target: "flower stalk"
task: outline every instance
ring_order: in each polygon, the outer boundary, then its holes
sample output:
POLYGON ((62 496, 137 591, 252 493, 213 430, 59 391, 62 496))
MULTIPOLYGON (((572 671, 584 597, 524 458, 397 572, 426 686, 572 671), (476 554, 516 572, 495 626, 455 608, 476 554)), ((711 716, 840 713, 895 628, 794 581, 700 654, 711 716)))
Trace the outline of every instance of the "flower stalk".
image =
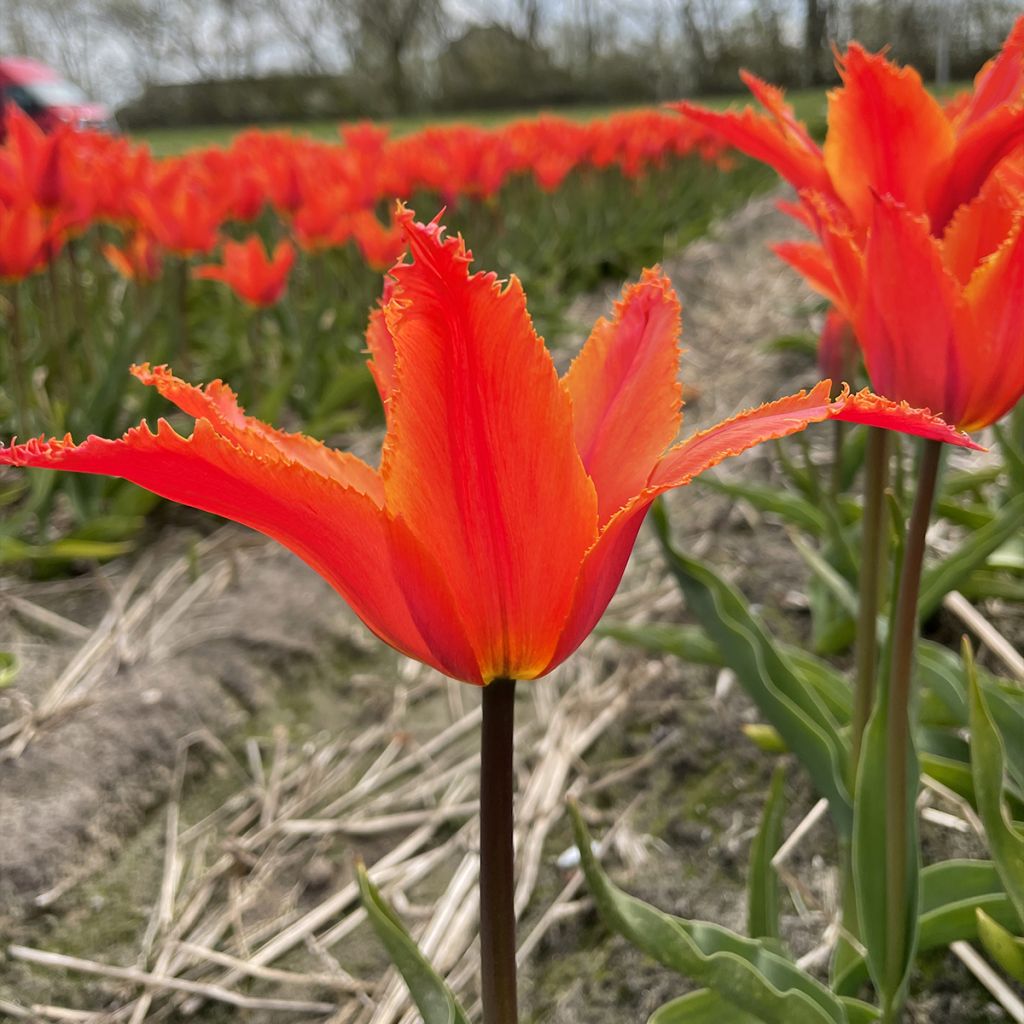
POLYGON ((875 681, 878 665, 877 621, 887 556, 885 541, 885 491, 888 476, 889 432, 878 428, 869 428, 862 530, 862 559, 860 568, 854 698, 851 741, 850 770, 851 792, 854 788, 864 732, 875 700, 875 681))
POLYGON ((18 283, 14 282, 10 289, 9 320, 11 341, 9 370, 11 382, 15 427, 25 436, 30 435, 31 431, 29 420, 29 402, 26 384, 30 372, 25 359, 24 339, 22 319, 21 292, 18 283))
POLYGON ((513 747, 515 680, 499 678, 484 687, 481 745, 480 820, 480 913, 481 989, 484 1024, 516 1024, 518 1019, 516 949, 516 924, 514 900, 513 789, 513 747))
POLYGON ((886 990, 883 1011, 884 1024, 896 1024, 903 1012, 898 995, 908 940, 906 918, 908 891, 907 865, 910 837, 906 809, 912 805, 910 787, 916 787, 918 780, 908 777, 908 756, 911 739, 911 689, 914 655, 918 634, 918 602, 927 531, 937 483, 942 445, 925 440, 920 461, 915 500, 908 525, 899 585, 891 630, 891 656, 887 698, 886 741, 886 909, 888 941, 886 949, 886 990))

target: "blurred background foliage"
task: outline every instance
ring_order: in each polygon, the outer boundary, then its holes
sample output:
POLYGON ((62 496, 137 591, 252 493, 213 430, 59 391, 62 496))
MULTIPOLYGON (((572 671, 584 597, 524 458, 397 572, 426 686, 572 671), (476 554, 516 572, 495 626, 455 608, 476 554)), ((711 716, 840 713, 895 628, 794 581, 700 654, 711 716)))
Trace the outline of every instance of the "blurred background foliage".
POLYGON ((90 93, 116 106, 126 128, 349 118, 579 104, 615 104, 649 102, 684 95, 739 92, 737 72, 743 66, 780 85, 806 87, 834 82, 830 45, 855 38, 872 49, 890 45, 892 56, 941 82, 968 79, 1000 43, 1020 5, 1012 0, 643 0, 625 5, 608 0, 498 0, 473 5, 461 0, 286 0, 101 0, 0 0, 0 52, 33 55, 62 70, 90 93))

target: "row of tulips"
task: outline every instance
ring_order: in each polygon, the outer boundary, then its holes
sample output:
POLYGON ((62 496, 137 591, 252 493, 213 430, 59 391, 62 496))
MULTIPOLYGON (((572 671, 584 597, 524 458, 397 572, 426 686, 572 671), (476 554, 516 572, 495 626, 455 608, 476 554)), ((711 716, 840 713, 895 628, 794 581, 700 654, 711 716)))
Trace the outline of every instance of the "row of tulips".
MULTIPOLYGON (((577 358, 560 378, 530 319, 521 283, 471 271, 465 243, 400 207, 396 220, 409 255, 398 263, 365 335, 386 426, 380 467, 246 416, 224 383, 193 388, 164 367, 137 366, 134 375, 195 421, 190 433, 142 424, 117 439, 39 439, 0 450, 0 464, 122 477, 173 500, 234 519, 278 539, 325 577, 378 637, 406 655, 482 689, 481 814, 481 989, 484 1024, 517 1024, 518 1014, 512 833, 515 681, 539 679, 570 656, 597 624, 621 578, 640 526, 658 496, 759 443, 786 438, 821 422, 869 428, 862 503, 844 501, 848 441, 840 435, 832 488, 820 488, 814 463, 786 463, 797 493, 767 506, 820 533, 821 547, 808 560, 857 617, 856 671, 849 682, 833 665, 774 641, 734 589, 674 547, 663 510, 655 518, 669 566, 706 633, 703 658, 733 667, 772 729, 774 746, 794 752, 827 802, 841 847, 844 902, 828 982, 800 967, 782 943, 771 860, 778 843, 780 789, 774 787, 754 855, 750 935, 670 916, 621 892, 604 873, 579 814, 573 813, 579 853, 597 905, 609 924, 661 962, 705 987, 656 1010, 651 1024, 710 1021, 722 1024, 894 1024, 901 1021, 918 952, 959 939, 980 939, 1009 973, 1020 972, 1024 908, 1024 701, 1022 690, 919 638, 921 614, 965 564, 978 564, 1021 525, 1020 473, 1010 435, 1005 469, 968 480, 967 489, 988 499, 956 565, 926 575, 926 535, 939 485, 942 446, 980 447, 958 429, 991 426, 1024 396, 1023 194, 1017 174, 1024 136, 1024 18, 999 54, 978 76, 973 93, 948 111, 929 98, 916 74, 852 46, 840 62, 844 85, 830 95, 829 135, 821 149, 795 119, 779 91, 749 79, 768 115, 686 113, 797 179, 801 204, 790 208, 817 240, 782 250, 837 307, 831 330, 853 337, 875 390, 832 395, 829 381, 737 416, 680 443, 679 304, 668 280, 656 269, 625 290, 611 320, 599 320, 577 358), (921 768, 977 811, 992 859, 923 864, 916 832, 921 768), (887 488, 893 446, 884 430, 923 437, 908 516, 897 484, 887 488)), ((361 882, 367 913, 407 979, 426 1024, 468 1024, 468 1017, 363 873, 361 882)))
MULTIPOLYGON (((230 373, 260 403, 257 411, 326 436, 372 416, 373 391, 362 353, 365 311, 380 291, 380 271, 393 263, 403 247, 393 200, 414 197, 432 206, 447 205, 451 222, 482 240, 479 252, 497 265, 516 265, 531 288, 539 321, 556 329, 568 295, 660 257, 665 241, 699 232, 722 204, 734 202, 761 180, 748 166, 724 175, 727 145, 672 111, 640 110, 582 123, 548 115, 491 129, 451 124, 392 139, 385 128, 368 124, 344 126, 336 144, 282 133, 244 132, 226 149, 204 149, 161 160, 128 138, 64 130, 48 136, 12 107, 0 161, 0 329, 11 343, 0 347, 0 429, 17 436, 85 430, 122 431, 140 411, 138 400, 106 371, 140 358, 169 359, 204 377, 230 373)), ((117 553, 137 530, 146 504, 122 489, 90 484, 29 489, 0 482, 0 503, 16 507, 0 537, 0 559, 47 564, 52 556, 117 553)))
MULTIPOLYGON (((207 256, 217 247, 226 226, 254 222, 266 208, 273 210, 299 248, 312 253, 355 242, 366 262, 382 271, 402 252, 401 230, 390 215, 390 202, 427 192, 452 205, 465 198, 493 200, 513 177, 529 176, 543 192, 556 192, 571 173, 582 168, 615 169, 632 181, 676 159, 693 154, 722 165, 726 146, 713 134, 666 110, 639 110, 583 123, 549 115, 490 129, 464 125, 429 128, 401 138, 391 138, 386 128, 368 123, 342 126, 340 145, 280 133, 244 132, 226 149, 212 148, 158 161, 146 147, 122 138, 65 129, 47 136, 13 105, 6 111, 7 143, 0 150, 0 279, 16 280, 34 273, 55 257, 65 240, 97 222, 115 225, 127 235, 127 243, 104 250, 125 276, 151 280, 159 275, 163 256, 207 256)), ((282 258, 277 264, 276 290, 247 289, 245 277, 229 273, 227 279, 248 302, 270 304, 280 295, 290 264, 282 258)))

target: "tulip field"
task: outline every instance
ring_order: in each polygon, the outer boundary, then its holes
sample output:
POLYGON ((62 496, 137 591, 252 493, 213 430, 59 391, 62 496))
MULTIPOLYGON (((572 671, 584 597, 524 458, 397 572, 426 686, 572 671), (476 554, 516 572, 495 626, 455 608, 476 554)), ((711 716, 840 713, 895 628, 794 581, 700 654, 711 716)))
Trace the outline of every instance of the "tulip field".
POLYGON ((10 108, 0 160, 0 1018, 31 1021, 390 1024, 983 1024, 1024 1018, 1024 17, 964 91, 939 101, 912 70, 852 43, 837 54, 826 127, 804 123, 779 88, 744 74, 755 106, 709 109, 694 101, 579 120, 545 114, 496 125, 436 124, 400 136, 371 123, 341 125, 334 140, 249 129, 228 142, 160 156, 133 138, 40 129, 10 108))

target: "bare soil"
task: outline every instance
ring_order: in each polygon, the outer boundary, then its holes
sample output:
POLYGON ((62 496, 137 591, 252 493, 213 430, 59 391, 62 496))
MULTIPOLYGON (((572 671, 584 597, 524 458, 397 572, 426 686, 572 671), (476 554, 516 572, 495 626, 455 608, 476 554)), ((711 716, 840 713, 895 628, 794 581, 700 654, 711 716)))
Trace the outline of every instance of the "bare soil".
MULTIPOLYGON (((357 852, 372 866, 425 828, 395 878, 378 866, 383 888, 473 1005, 473 716, 479 695, 382 650, 321 579, 296 559, 258 536, 189 516, 169 515, 146 554, 58 583, 0 579, 0 649, 16 652, 22 671, 0 698, 0 931, 11 944, 218 986, 257 1002, 274 998, 331 1004, 332 1012, 231 1005, 218 996, 156 990, 150 1002, 141 983, 31 962, 11 951, 0 963, 0 1012, 33 1020, 355 1021, 376 1024, 414 1020, 368 928, 343 898, 357 852), (230 965, 184 947, 188 943, 293 976, 231 977, 230 965)), ((523 975, 524 1020, 548 1024, 640 1022, 688 985, 606 933, 561 858, 571 844, 560 802, 568 789, 578 794, 596 835, 614 835, 605 861, 619 884, 668 911, 744 929, 746 862, 773 764, 740 731, 757 715, 725 674, 639 653, 597 636, 550 679, 519 688, 520 870, 530 875, 520 935, 538 934, 523 975)), ((818 379, 808 359, 766 348, 766 340, 816 328, 817 305, 795 276, 766 254, 767 242, 793 233, 768 197, 754 201, 666 266, 684 299, 684 382, 690 388, 687 433, 818 379)), ((671 496, 670 509, 679 545, 713 560, 792 638, 805 634, 808 623, 789 598, 806 586, 806 572, 781 531, 717 494, 694 485, 671 496)), ((825 820, 814 828, 789 865, 803 904, 786 901, 788 942, 799 956, 813 949, 836 911, 834 835, 825 820)), ((975 1024, 1006 1019, 954 958, 945 955, 924 966, 912 1018, 920 1024, 975 1024)), ((644 533, 609 617, 622 621, 681 620, 684 609, 651 537, 644 533)), ((789 830, 807 814, 816 798, 793 763, 787 781, 789 830)), ((587 327, 610 306, 615 290, 575 302, 569 316, 587 327)), ((770 459, 756 450, 727 468, 726 474, 768 479, 770 459)), ((380 439, 368 434, 351 440, 363 453, 380 439)))

